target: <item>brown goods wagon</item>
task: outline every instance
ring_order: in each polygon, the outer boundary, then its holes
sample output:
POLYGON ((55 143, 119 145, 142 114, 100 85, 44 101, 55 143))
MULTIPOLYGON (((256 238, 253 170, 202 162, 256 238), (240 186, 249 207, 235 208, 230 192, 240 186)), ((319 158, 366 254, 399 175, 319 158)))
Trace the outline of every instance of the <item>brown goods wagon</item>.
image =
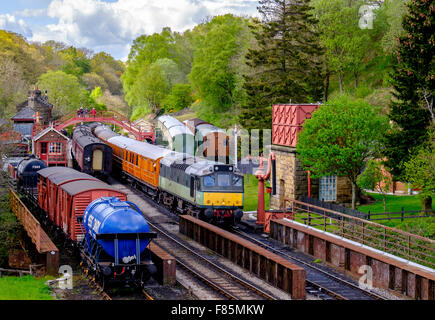
POLYGON ((72 182, 81 180, 94 181, 99 181, 98 179, 88 174, 84 173, 74 170, 74 172, 69 171, 65 173, 60 173, 52 175, 48 177, 49 183, 49 203, 48 212, 51 222, 52 220, 56 226, 61 226, 60 221, 60 215, 61 209, 59 205, 59 188, 63 185, 72 182))
POLYGON ((39 179, 37 187, 38 193, 38 201, 39 207, 48 213, 49 204, 52 203, 49 199, 50 195, 48 191, 50 182, 48 178, 53 175, 60 174, 65 174, 68 172, 77 172, 73 169, 64 167, 48 167, 38 171, 39 179))
POLYGON ((101 181, 83 180, 63 184, 59 189, 58 203, 60 210, 60 226, 72 241, 79 241, 83 239, 84 228, 77 220, 78 217, 82 217, 87 206, 93 201, 102 197, 116 197, 123 201, 127 201, 127 195, 113 187, 101 181))

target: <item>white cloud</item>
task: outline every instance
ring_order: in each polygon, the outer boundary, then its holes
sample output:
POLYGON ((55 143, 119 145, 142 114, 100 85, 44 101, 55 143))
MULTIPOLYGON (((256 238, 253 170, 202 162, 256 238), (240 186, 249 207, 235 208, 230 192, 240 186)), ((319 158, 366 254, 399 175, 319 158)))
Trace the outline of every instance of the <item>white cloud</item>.
POLYGON ((16 11, 13 13, 15 16, 28 17, 39 17, 43 16, 47 14, 47 10, 45 9, 25 9, 20 11, 16 11))
POLYGON ((52 0, 47 9, 29 10, 23 10, 18 13, 23 17, 34 17, 45 13, 53 21, 57 21, 40 28, 35 28, 31 40, 43 42, 49 40, 61 41, 80 47, 87 47, 99 52, 100 47, 119 58, 126 58, 126 52, 134 39, 140 35, 160 32, 162 28, 167 26, 176 31, 182 31, 192 28, 207 17, 228 13, 240 15, 255 15, 258 1, 250 0, 123 0, 109 3, 96 0, 52 0))
POLYGON ((21 19, 17 19, 14 15, 6 14, 0 14, 0 29, 2 29, 19 33, 26 37, 32 36, 32 32, 28 25, 25 22, 25 21, 21 19))

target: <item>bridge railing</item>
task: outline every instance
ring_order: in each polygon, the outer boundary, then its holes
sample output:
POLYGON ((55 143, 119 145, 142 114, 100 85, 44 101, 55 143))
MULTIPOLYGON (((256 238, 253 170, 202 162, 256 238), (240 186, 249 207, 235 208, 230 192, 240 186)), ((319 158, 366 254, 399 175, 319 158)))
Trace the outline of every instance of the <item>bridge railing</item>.
POLYGON ((43 232, 40 224, 37 219, 36 219, 22 202, 19 198, 17 194, 11 189, 9 189, 9 198, 11 211, 16 215, 18 219, 21 223, 26 231, 29 237, 35 245, 38 252, 41 252, 41 231, 43 232))
POLYGON ((81 121, 86 122, 99 121, 103 122, 108 121, 122 127, 133 134, 137 139, 141 140, 146 139, 150 139, 154 141, 154 132, 153 127, 154 126, 150 125, 150 132, 142 130, 141 127, 134 124, 126 117, 118 112, 111 110, 101 110, 92 115, 90 111, 86 114, 78 114, 77 111, 72 112, 62 117, 54 122, 54 126, 58 129, 62 129, 67 126, 81 121))
POLYGON ((299 222, 362 244, 429 267, 435 269, 435 240, 413 234, 363 219, 295 200, 285 199, 285 214, 290 216, 292 220, 299 222))

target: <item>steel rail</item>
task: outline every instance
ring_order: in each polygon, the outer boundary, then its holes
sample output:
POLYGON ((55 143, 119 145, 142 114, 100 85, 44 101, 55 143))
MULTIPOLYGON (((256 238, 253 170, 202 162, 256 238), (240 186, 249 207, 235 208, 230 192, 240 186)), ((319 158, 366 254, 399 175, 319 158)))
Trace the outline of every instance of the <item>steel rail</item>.
MULTIPOLYGON (((174 238, 165 231, 155 225, 148 220, 149 225, 170 240, 204 262, 205 262, 213 267, 223 274, 229 277, 243 286, 256 294, 261 296, 269 300, 277 300, 269 294, 240 278, 230 273, 226 270, 201 255, 174 238)), ((239 300, 234 295, 208 279, 205 279, 205 281, 218 288, 220 292, 225 293, 223 294, 231 299, 239 300)), ((190 272, 194 272, 182 261, 178 258, 176 258, 177 262, 184 268, 190 272)), ((202 274, 200 278, 204 278, 202 274)))
MULTIPOLYGON (((239 230, 234 229, 233 231, 246 238, 250 241, 254 242, 263 247, 269 250, 291 259, 325 275, 326 276, 355 289, 373 298, 380 300, 386 300, 385 298, 375 293, 365 290, 354 284, 329 273, 322 269, 308 263, 298 258, 292 256, 282 251, 262 242, 239 230)), ((307 280, 306 282, 316 287, 318 287, 330 295, 340 300, 348 300, 347 298, 317 283, 307 280)))

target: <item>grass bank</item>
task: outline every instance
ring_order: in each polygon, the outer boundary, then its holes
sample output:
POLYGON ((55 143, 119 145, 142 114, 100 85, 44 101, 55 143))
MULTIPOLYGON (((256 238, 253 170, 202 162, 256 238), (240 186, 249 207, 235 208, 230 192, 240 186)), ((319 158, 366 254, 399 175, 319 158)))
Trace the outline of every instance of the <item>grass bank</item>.
MULTIPOLYGON (((376 222, 391 227, 397 228, 408 232, 433 239, 435 239, 435 215, 434 217, 424 218, 414 218, 404 219, 403 223, 401 219, 383 220, 377 220, 373 222, 376 222)), ((421 210, 421 201, 419 195, 387 195, 386 202, 386 212, 399 212, 403 209, 405 211, 412 211, 421 210)), ((384 212, 383 210, 382 195, 373 193, 367 193, 376 200, 375 203, 368 205, 363 205, 358 207, 359 211, 367 213, 380 213, 384 212)), ((391 217, 400 217, 400 214, 395 214, 391 217)), ((384 218, 384 215, 380 215, 375 218, 384 218)), ((420 213, 412 214, 413 215, 421 215, 420 213)))
POLYGON ((45 277, 39 278, 35 278, 31 276, 15 277, 8 277, 10 276, 0 278, 0 300, 54 300, 54 298, 51 294, 51 289, 44 283, 48 280, 53 278, 45 277))
MULTIPOLYGON (((255 211, 257 210, 258 200, 258 182, 257 178, 253 175, 249 175, 249 179, 247 174, 245 174, 244 177, 244 206, 243 210, 246 211, 255 211)), ((269 194, 265 193, 265 206, 266 210, 269 209, 269 194)))

